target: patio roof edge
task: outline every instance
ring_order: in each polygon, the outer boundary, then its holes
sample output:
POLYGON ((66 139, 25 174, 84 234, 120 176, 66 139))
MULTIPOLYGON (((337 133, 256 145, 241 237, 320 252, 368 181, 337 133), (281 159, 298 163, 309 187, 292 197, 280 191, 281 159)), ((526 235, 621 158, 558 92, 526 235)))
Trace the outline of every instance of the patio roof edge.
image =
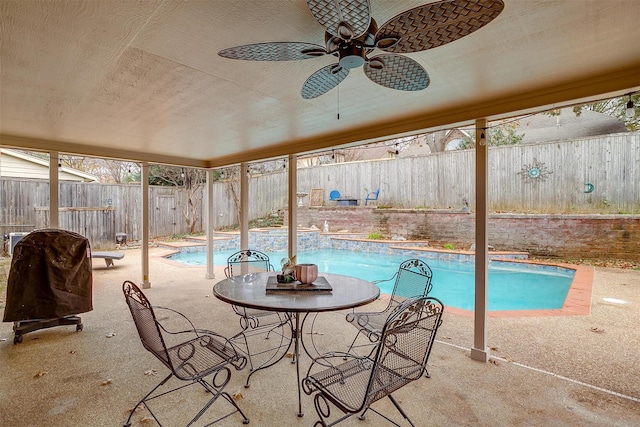
POLYGON ((168 156, 153 153, 132 151, 85 144, 78 144, 65 141, 51 140, 40 138, 35 138, 12 135, 2 133, 0 136, 0 146, 11 148, 16 148, 37 151, 54 151, 71 154, 136 162, 144 162, 198 168, 207 168, 207 162, 196 159, 168 156))

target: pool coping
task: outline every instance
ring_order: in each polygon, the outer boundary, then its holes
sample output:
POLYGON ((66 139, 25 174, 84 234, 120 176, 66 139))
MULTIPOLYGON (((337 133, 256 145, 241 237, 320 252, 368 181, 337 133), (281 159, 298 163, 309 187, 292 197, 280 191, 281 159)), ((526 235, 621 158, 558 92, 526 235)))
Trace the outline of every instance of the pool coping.
MULTIPOLYGON (((508 256, 528 254, 524 252, 512 251, 490 251, 490 262, 511 263, 517 263, 540 266, 559 267, 575 271, 574 276, 562 308, 558 309, 524 310, 496 310, 487 312, 488 317, 495 318, 508 318, 525 317, 590 315, 591 310, 593 283, 595 267, 586 266, 512 258, 508 256)), ((182 267, 203 267, 201 266, 191 266, 171 260, 167 257, 186 247, 195 246, 204 246, 204 243, 192 242, 161 242, 159 245, 175 251, 161 255, 168 263, 182 267)), ((389 247, 394 249, 411 250, 425 252, 432 252, 444 254, 460 254, 468 256, 475 256, 474 251, 459 251, 438 249, 430 247, 414 246, 396 246, 398 242, 394 241, 389 247)), ((469 317, 474 317, 474 311, 449 306, 445 306, 448 312, 469 317)), ((381 299, 388 299, 390 294, 381 294, 381 299)), ((218 237, 219 241, 225 239, 218 237)), ((351 240, 362 240, 357 238, 351 240)))
MULTIPOLYGON (((591 267, 561 263, 553 263, 528 260, 502 259, 495 261, 506 262, 521 263, 552 266, 565 268, 576 271, 566 297, 562 308, 558 309, 524 310, 506 310, 488 311, 488 317, 497 318, 531 317, 552 316, 585 316, 590 315, 591 310, 593 283, 595 268, 591 267)), ((447 306, 446 309, 449 312, 469 317, 474 317, 474 311, 447 306)))

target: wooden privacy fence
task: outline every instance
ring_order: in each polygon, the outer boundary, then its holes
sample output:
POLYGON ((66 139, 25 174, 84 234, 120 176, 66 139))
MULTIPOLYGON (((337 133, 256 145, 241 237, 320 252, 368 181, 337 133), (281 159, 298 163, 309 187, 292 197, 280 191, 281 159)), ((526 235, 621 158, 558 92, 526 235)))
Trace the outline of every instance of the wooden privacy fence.
MULTIPOLYGON (((576 213, 640 213, 640 132, 546 143, 493 147, 489 149, 488 185, 490 210, 495 212, 576 213)), ((343 195, 359 199, 363 205, 366 194, 381 188, 377 205, 404 208, 461 209, 466 199, 472 211, 475 205, 475 150, 455 150, 414 157, 362 162, 340 163, 299 170, 297 182, 299 192, 324 187, 326 205, 330 190, 337 190, 343 195)))
MULTIPOLYGON (((489 150, 489 195, 490 209, 495 212, 600 213, 640 213, 640 132, 547 143, 494 147, 489 150)), ((367 193, 380 188, 379 198, 373 205, 401 208, 462 209, 465 199, 472 211, 475 204, 475 150, 458 150, 413 157, 331 164, 298 169, 298 191, 310 193, 312 189, 319 189, 327 206, 330 190, 338 190, 342 195, 358 199, 362 205, 367 193)), ((61 226, 64 215, 77 216, 69 219, 69 227, 106 227, 94 232, 100 244, 115 245, 115 233, 126 233, 128 241, 141 239, 141 184, 107 184, 60 182, 61 226), (112 212, 114 223, 97 220, 105 212, 112 212), (65 213, 64 208, 90 208, 65 213)), ((0 230, 3 234, 16 231, 29 231, 45 220, 37 219, 37 208, 48 206, 49 186, 47 181, 0 178, 0 230)), ((187 204, 187 190, 174 187, 149 186, 150 238, 185 234, 189 232, 182 210, 187 204)), ((251 177, 249 183, 249 218, 263 217, 287 206, 288 175, 285 169, 280 171, 251 177)), ((214 229, 237 223, 237 210, 227 181, 214 183, 214 229)), ((197 211, 196 230, 204 230, 204 201, 197 211)), ((308 206, 310 196, 302 200, 308 206)))
MULTIPOLYGON (((64 208, 59 208, 59 228, 73 231, 82 235, 89 239, 92 249, 98 249, 111 248, 115 247, 115 208, 111 207, 97 208, 64 208)), ((49 228, 49 207, 36 207, 36 228, 49 228)))

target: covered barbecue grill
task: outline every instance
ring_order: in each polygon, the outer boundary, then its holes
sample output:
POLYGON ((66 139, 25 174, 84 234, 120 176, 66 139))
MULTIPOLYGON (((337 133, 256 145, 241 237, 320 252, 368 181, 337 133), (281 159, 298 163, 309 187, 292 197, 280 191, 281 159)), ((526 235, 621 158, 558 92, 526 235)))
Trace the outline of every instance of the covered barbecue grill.
POLYGON ((81 331, 83 327, 79 314, 92 310, 92 273, 90 244, 88 239, 76 233, 54 229, 46 229, 32 232, 19 241, 15 248, 8 279, 6 304, 3 322, 14 322, 14 344, 20 343, 24 334, 40 329, 63 325, 76 325, 76 330, 81 331))

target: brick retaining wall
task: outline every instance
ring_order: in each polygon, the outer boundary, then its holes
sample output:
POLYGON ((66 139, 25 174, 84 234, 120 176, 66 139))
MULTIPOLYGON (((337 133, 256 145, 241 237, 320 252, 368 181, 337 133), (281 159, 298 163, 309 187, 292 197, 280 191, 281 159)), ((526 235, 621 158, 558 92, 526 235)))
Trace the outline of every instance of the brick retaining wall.
MULTIPOLYGON (((640 261, 640 215, 554 215, 532 214, 489 214, 489 243, 495 250, 524 251, 536 256, 560 257, 564 258, 623 259, 640 261)), ((460 249, 468 249, 474 243, 475 215, 457 211, 383 209, 355 206, 354 207, 298 208, 298 224, 304 227, 315 226, 322 230, 325 219, 331 232, 343 230, 368 233, 379 232, 386 238, 399 237, 410 239, 422 239, 440 243, 451 243, 460 249)))

